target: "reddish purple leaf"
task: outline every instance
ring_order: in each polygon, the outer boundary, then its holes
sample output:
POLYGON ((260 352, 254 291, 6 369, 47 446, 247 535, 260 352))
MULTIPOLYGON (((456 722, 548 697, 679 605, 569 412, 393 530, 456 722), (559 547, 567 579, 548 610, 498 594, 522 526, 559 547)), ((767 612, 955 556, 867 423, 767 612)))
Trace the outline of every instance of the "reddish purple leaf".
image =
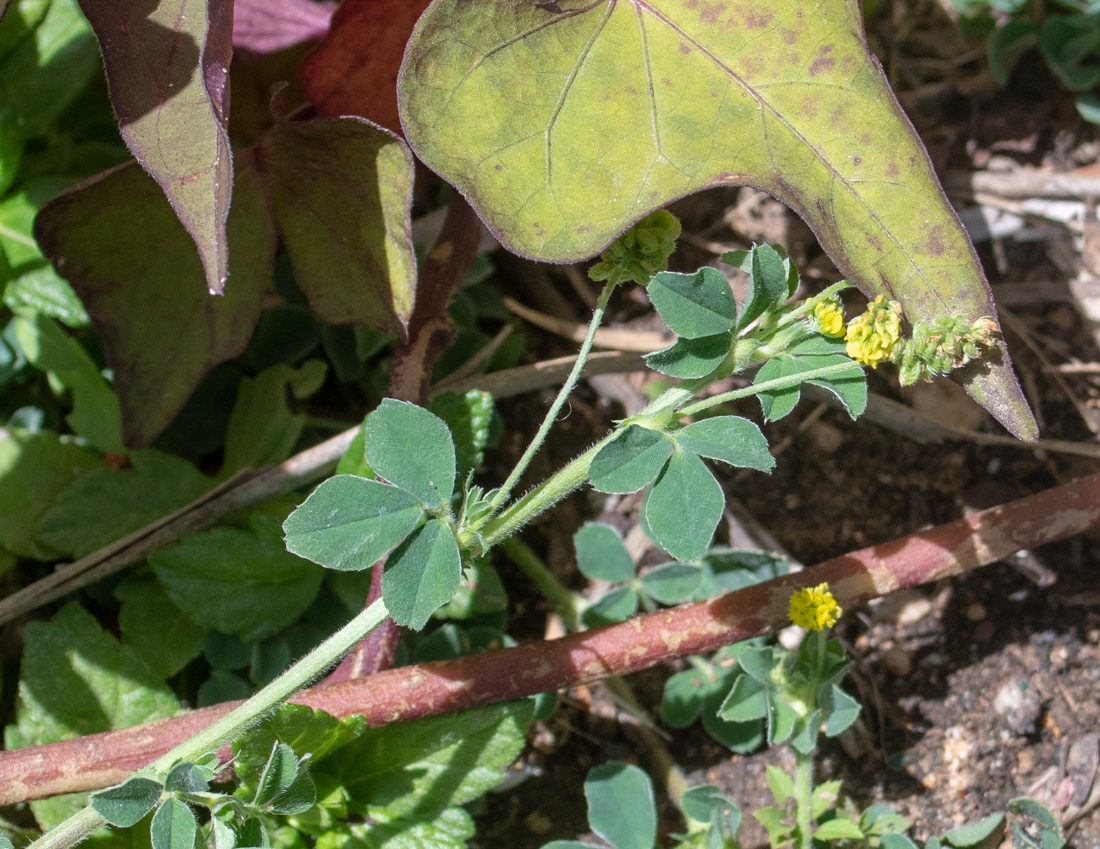
POLYGON ((123 439, 130 448, 145 447, 170 422, 211 367, 243 352, 261 312, 261 295, 271 282, 275 237, 260 178, 248 151, 238 152, 237 189, 228 222, 228 239, 233 248, 230 274, 232 281, 224 297, 211 297, 206 290, 203 266, 191 240, 154 181, 132 162, 74 186, 43 207, 35 222, 35 237, 60 274, 71 283, 83 301, 103 342, 123 413, 123 439))
POLYGON ((232 0, 80 0, 80 4, 99 41, 105 62, 109 91, 125 142, 140 164, 159 184, 198 249, 208 290, 221 293, 227 272, 226 222, 232 189, 232 160, 225 124, 228 107, 228 66, 231 58, 232 0))
POLYGON ((356 115, 367 118, 397 133, 403 133, 398 112, 396 88, 399 66, 414 25, 430 0, 345 0, 333 18, 331 30, 324 42, 308 55, 300 70, 307 96, 322 116, 356 115))
POLYGON ((297 283, 317 315, 329 323, 364 325, 380 332, 401 332, 413 309, 417 266, 412 245, 410 211, 414 170, 411 152, 400 137, 361 118, 317 118, 301 122, 278 121, 257 145, 256 155, 267 186, 276 223, 289 256, 297 283))
POLYGON ((233 43, 239 55, 255 56, 276 52, 300 43, 324 39, 329 29, 329 23, 338 3, 310 0, 236 0, 233 19, 233 43))

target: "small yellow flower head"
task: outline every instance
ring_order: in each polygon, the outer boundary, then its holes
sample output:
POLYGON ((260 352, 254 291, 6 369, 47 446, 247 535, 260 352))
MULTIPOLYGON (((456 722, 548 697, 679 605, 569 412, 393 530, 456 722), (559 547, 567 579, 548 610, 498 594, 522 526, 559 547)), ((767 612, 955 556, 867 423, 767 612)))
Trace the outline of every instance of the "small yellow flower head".
POLYGON ((789 606, 789 617, 795 625, 815 631, 819 631, 834 626, 843 612, 830 591, 827 583, 823 583, 815 587, 802 589, 792 595, 789 606))
POLYGON ((858 362, 873 367, 889 359, 900 336, 901 305, 894 301, 887 301, 880 295, 869 303, 865 312, 848 324, 845 336, 847 355, 858 362))
POLYGON ((843 309, 839 297, 834 296, 818 302, 813 309, 819 332, 824 335, 836 338, 841 338, 845 336, 845 326, 843 309))

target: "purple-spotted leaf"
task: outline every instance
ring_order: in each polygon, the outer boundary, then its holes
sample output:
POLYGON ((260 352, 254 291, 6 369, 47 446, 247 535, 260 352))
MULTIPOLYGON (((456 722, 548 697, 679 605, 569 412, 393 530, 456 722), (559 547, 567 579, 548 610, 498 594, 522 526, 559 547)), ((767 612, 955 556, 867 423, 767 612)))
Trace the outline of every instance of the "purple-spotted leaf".
POLYGON ((98 39, 104 59, 110 96, 125 142, 143 168, 156 179, 199 251, 209 292, 222 293, 228 271, 226 224, 233 184, 232 159, 226 127, 228 108, 228 68, 232 53, 233 1, 221 0, 80 0, 80 5, 98 39))
MULTIPOLYGON (((434 0, 415 28, 401 71, 398 96, 406 137, 422 161, 458 187, 506 247, 541 260, 565 262, 593 256, 635 221, 676 198, 715 185, 754 185, 780 198, 806 220, 839 268, 865 292, 895 297, 914 320, 954 311, 971 320, 996 311, 975 253, 935 177, 929 159, 865 43, 859 0, 558 0, 547 2, 434 0)), ((963 385, 1015 434, 1034 439, 1036 426, 1002 349, 999 357, 964 374, 963 385)))
POLYGON ((316 2, 312 0, 235 0, 232 33, 234 49, 248 55, 261 55, 276 52, 300 43, 322 39, 328 31, 330 19, 337 6, 336 2, 316 2))
POLYGON ((65 192, 45 206, 35 222, 35 237, 57 270, 75 287, 104 343, 107 361, 115 376, 115 386, 123 412, 123 441, 132 448, 146 447, 172 419, 210 368, 242 352, 260 315, 260 295, 271 279, 275 237, 256 170, 243 151, 239 159, 236 194, 228 230, 234 253, 231 267, 234 283, 222 298, 207 295, 202 264, 189 238, 154 181, 133 163, 94 177, 65 192))
POLYGON ((358 117, 344 117, 295 122, 278 121, 255 148, 269 191, 274 217, 294 270, 296 282, 319 317, 332 324, 360 324, 381 332, 397 332, 406 324, 413 307, 416 267, 411 236, 410 211, 414 163, 406 144, 394 134, 358 117))

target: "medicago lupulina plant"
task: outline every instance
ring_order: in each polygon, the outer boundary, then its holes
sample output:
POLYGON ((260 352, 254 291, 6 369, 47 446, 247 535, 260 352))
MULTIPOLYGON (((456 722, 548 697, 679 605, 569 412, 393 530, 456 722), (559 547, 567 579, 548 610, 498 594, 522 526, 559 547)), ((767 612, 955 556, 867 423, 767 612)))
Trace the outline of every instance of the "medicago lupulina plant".
MULTIPOLYGON (((586 484, 603 493, 646 492, 640 519, 650 536, 683 567, 670 581, 649 580, 645 604, 673 603, 695 590, 701 579, 697 566, 707 554, 724 505, 723 493, 706 460, 768 472, 775 464, 761 430, 748 419, 725 412, 728 403, 755 396, 769 421, 791 413, 805 383, 825 389, 855 418, 866 407, 865 369, 893 361, 907 382, 949 372, 979 357, 996 342, 996 324, 986 317, 969 323, 951 315, 917 323, 907 335, 899 306, 878 296, 857 316, 845 322, 839 295, 849 285, 841 282, 804 301, 791 300, 800 280, 784 253, 766 244, 725 255, 722 261, 748 272, 752 287, 739 305, 722 273, 709 266, 689 275, 665 270, 680 224, 664 211, 647 216, 604 253, 592 276, 605 281, 576 364, 530 445, 502 486, 487 491, 475 483, 468 462, 461 471, 453 435, 444 420, 423 407, 387 398, 367 417, 343 467, 353 471, 325 480, 283 523, 287 549, 334 571, 364 571, 385 559, 379 599, 257 695, 120 786, 94 794, 90 806, 43 837, 41 847, 68 846, 105 823, 131 826, 153 811, 150 834, 155 849, 186 849, 201 828, 193 809, 207 809, 202 827, 215 849, 268 844, 281 827, 321 836, 352 812, 367 816, 362 839, 385 843, 385 835, 412 827, 408 818, 432 810, 430 826, 458 838, 472 827, 459 805, 480 795, 500 778, 476 756, 454 779, 380 806, 376 793, 389 775, 355 779, 353 763, 379 745, 407 747, 410 769, 470 736, 485 735, 485 752, 496 769, 514 757, 535 705, 483 708, 449 721, 392 735, 294 707, 241 738, 243 731, 328 667, 388 617, 409 629, 420 629, 474 577, 487 554, 568 493, 586 484), (645 285, 649 299, 678 339, 646 357, 651 369, 681 381, 537 486, 516 499, 511 495, 579 378, 607 304, 617 287, 645 285), (240 788, 232 797, 213 789, 220 746, 234 740, 240 788), (707 394, 713 382, 732 376, 748 378, 741 388, 707 394), (375 794, 365 803, 356 788, 362 779, 375 794), (431 752, 416 748, 433 739, 431 752)), ((836 686, 845 663, 815 632, 834 623, 839 611, 824 587, 794 595, 790 610, 794 623, 815 629, 797 656, 813 669, 812 682, 768 647, 744 646, 737 658, 743 670, 717 712, 728 723, 755 723, 766 717, 770 743, 791 739, 806 770, 821 727, 835 734, 853 720, 858 706, 836 686), (802 702, 768 693, 802 691, 802 702)), ((808 803, 808 775, 799 774, 788 797, 800 799, 794 826, 763 812, 772 834, 809 836, 809 819, 823 814, 821 792, 808 803)))

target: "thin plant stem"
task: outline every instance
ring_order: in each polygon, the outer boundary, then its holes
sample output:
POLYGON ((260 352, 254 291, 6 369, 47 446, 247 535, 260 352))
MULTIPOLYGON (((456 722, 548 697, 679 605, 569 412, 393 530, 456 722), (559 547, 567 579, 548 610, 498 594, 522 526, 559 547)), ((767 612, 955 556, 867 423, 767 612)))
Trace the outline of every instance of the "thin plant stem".
MULTIPOLYGON (((803 753, 796 750, 796 761, 794 791, 796 803, 796 821, 798 829, 798 849, 812 849, 812 834, 813 752, 803 753)), ((806 636, 812 643, 814 669, 813 682, 807 701, 807 712, 812 713, 816 708, 817 691, 822 679, 826 656, 826 640, 823 633, 815 631, 806 636)))
POLYGON ((799 849, 812 849, 812 799, 813 777, 813 761, 812 754, 804 754, 796 751, 796 762, 794 780, 794 795, 796 802, 796 821, 798 836, 797 845, 799 849))
POLYGON ((720 404, 761 393, 789 388, 811 380, 817 380, 834 375, 859 369, 861 367, 854 361, 848 361, 795 374, 757 383, 750 386, 709 397, 683 407, 680 412, 683 416, 689 416, 720 404))
POLYGON ((494 498, 492 504, 492 513, 495 514, 506 501, 526 470, 532 459, 541 447, 568 397, 576 386, 587 360, 611 295, 617 283, 608 280, 600 294, 585 336, 578 353, 574 366, 546 415, 539 429, 523 455, 494 498))
POLYGON ((561 616, 567 631, 577 631, 580 627, 578 615, 578 599, 548 568, 533 550, 519 539, 510 538, 502 541, 502 546, 506 554, 527 576, 546 599, 551 602, 555 611, 561 616))
MULTIPOLYGON (((272 681, 238 707, 151 763, 145 770, 162 775, 177 761, 193 761, 233 740, 247 728, 257 722, 296 692, 318 677, 388 616, 388 612, 382 600, 378 599, 281 675, 272 681)), ((31 845, 30 849, 67 849, 78 844, 108 822, 89 805, 49 831, 31 845)))
POLYGON ((830 297, 834 294, 852 287, 850 283, 845 280, 831 285, 824 290, 788 312, 784 313, 775 326, 779 328, 785 327, 802 316, 813 311, 817 304, 830 297))

